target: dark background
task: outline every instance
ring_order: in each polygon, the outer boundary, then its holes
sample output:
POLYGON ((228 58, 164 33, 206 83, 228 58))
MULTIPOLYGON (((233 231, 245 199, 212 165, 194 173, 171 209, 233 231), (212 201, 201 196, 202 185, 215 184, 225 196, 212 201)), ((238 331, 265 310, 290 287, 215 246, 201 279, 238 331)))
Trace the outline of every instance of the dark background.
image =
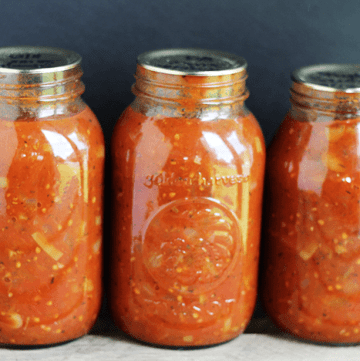
POLYGON ((137 56, 142 52, 154 49, 177 47, 198 47, 226 51, 242 56, 248 61, 248 86, 251 93, 247 105, 258 119, 268 144, 289 107, 290 72, 301 66, 325 62, 360 63, 360 2, 356 0, 137 0, 5 0, 0 2, 0 46, 25 45, 40 45, 61 47, 79 52, 83 58, 84 81, 86 88, 84 99, 100 119, 108 145, 114 124, 121 113, 133 98, 130 87, 133 82, 137 56))
MULTIPOLYGON (((138 0, 0 0, 0 46, 27 45, 37 45, 61 47, 81 53, 83 59, 84 81, 86 88, 84 99, 93 110, 102 125, 108 147, 113 127, 117 119, 133 98, 130 88, 133 82, 137 55, 148 50, 176 47, 196 47, 226 51, 242 56, 247 60, 249 77, 247 82, 250 94, 247 104, 260 123, 268 144, 290 106, 289 99, 290 73, 298 67, 319 63, 360 63, 360 0, 138 0)), ((254 315, 263 315, 259 305, 254 315)))

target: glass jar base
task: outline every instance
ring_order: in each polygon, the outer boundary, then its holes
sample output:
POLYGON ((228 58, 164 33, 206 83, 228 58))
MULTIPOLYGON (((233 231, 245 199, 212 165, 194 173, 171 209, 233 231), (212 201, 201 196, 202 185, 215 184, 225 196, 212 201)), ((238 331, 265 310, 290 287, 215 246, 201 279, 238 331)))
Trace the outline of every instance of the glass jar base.
POLYGON ((43 349, 60 346, 70 343, 85 336, 86 335, 84 335, 64 341, 56 342, 58 343, 40 344, 20 344, 4 343, 0 343, 0 349, 24 350, 32 350, 43 349))
POLYGON ((130 340, 143 345, 152 347, 156 348, 172 350, 198 350, 210 348, 228 343, 229 342, 240 336, 241 335, 238 335, 228 340, 214 343, 201 345, 174 345, 155 343, 144 341, 128 334, 124 333, 125 337, 129 339, 130 340))

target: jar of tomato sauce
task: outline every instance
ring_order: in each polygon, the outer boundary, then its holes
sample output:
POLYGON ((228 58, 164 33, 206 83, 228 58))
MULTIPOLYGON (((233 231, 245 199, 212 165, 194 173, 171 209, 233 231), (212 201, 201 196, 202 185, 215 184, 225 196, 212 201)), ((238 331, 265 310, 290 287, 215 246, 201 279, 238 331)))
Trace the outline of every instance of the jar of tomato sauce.
POLYGON ((49 345, 74 339, 87 333, 94 323, 99 310, 101 299, 102 199, 104 155, 104 142, 101 128, 95 116, 81 98, 84 88, 80 78, 82 74, 80 66, 81 57, 73 52, 55 48, 26 46, 0 48, 0 343, 15 345, 49 345))
POLYGON ((297 70, 292 74, 291 108, 268 150, 265 228, 266 240, 264 256, 265 264, 262 296, 267 312, 281 329, 305 340, 338 344, 360 343, 360 157, 360 65, 312 65, 297 70))
POLYGON ((110 304, 115 323, 128 334, 137 339, 148 343, 171 346, 196 346, 216 344, 232 339, 244 331, 252 314, 256 297, 259 241, 265 151, 262 133, 256 120, 243 103, 249 95, 245 84, 247 64, 243 58, 224 53, 195 49, 173 49, 148 52, 139 56, 133 89, 136 99, 125 111, 115 127, 112 138, 113 222, 110 304))

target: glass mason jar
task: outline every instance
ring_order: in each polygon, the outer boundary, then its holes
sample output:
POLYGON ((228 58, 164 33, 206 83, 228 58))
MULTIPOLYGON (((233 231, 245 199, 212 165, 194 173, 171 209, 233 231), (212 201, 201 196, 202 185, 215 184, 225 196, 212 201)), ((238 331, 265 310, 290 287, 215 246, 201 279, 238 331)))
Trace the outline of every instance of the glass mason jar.
POLYGON ((111 311, 116 324, 132 337, 149 343, 172 346, 195 346, 216 344, 233 338, 244 331, 253 312, 256 294, 265 148, 261 130, 255 118, 243 104, 249 93, 245 87, 246 63, 244 59, 230 54, 196 49, 173 49, 148 52, 139 56, 133 91, 137 99, 125 110, 115 128, 112 139, 113 191, 113 233, 110 298, 111 311))
POLYGON ((80 66, 81 57, 74 52, 48 47, 0 47, 0 343, 16 345, 42 345, 60 343, 86 334, 94 323, 98 313, 101 300, 102 201, 104 146, 102 130, 95 116, 80 97, 85 88, 80 80, 82 73, 80 66))
POLYGON ((269 315, 281 329, 303 339, 338 344, 360 342, 360 126, 360 65, 312 65, 297 70, 292 74, 291 108, 268 150, 266 185, 265 244, 262 298, 269 315))

